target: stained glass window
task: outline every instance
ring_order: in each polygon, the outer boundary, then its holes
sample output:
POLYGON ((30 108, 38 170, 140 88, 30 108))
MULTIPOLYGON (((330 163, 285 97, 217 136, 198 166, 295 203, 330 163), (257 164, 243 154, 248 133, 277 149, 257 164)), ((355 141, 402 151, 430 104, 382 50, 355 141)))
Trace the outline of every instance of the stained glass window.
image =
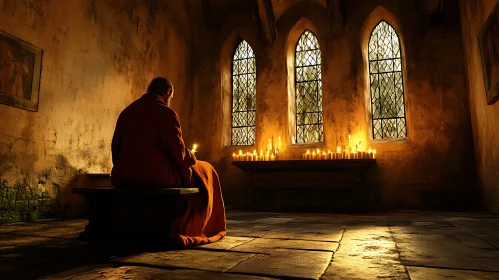
POLYGON ((323 142, 323 123, 322 100, 321 62, 321 54, 319 44, 316 36, 311 31, 306 30, 301 36, 297 44, 295 56, 295 90, 296 94, 295 98, 296 104, 296 143, 308 143, 323 142))
POLYGON ((370 82, 372 123, 373 139, 401 138, 407 137, 405 111, 404 98, 403 75, 400 41, 395 29, 385 21, 381 21, 373 30, 369 42, 369 62, 370 82))
POLYGON ((233 59, 232 80, 232 124, 231 143, 233 146, 240 145, 253 145, 255 141, 256 103, 256 62, 255 55, 251 47, 247 42, 243 40, 236 49, 233 59))

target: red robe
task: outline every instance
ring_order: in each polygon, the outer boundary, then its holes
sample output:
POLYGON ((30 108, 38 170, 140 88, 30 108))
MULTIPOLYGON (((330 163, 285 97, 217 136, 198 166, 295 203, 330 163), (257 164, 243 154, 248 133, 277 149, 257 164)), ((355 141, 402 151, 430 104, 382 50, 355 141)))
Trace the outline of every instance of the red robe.
POLYGON ((171 237, 180 242, 182 246, 187 247, 214 242, 226 235, 226 225, 224 205, 218 175, 212 166, 207 162, 197 161, 194 155, 185 147, 178 115, 154 94, 145 94, 130 105, 119 115, 112 141, 112 158, 114 166, 111 175, 112 185, 118 188, 150 188, 195 187, 200 188, 200 193, 189 198, 188 210, 173 223, 171 237))

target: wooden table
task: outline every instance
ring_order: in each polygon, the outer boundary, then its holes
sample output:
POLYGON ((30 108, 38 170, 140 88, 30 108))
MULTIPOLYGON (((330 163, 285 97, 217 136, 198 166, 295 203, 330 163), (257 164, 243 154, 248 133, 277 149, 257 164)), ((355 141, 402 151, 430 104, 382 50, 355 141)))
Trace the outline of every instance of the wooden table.
POLYGON ((289 160, 267 161, 235 161, 231 163, 246 173, 248 187, 252 189, 252 204, 254 210, 289 211, 310 211, 331 212, 335 211, 358 212, 369 210, 368 203, 368 198, 375 184, 375 178, 374 174, 376 163, 376 159, 353 159, 351 160, 289 160))

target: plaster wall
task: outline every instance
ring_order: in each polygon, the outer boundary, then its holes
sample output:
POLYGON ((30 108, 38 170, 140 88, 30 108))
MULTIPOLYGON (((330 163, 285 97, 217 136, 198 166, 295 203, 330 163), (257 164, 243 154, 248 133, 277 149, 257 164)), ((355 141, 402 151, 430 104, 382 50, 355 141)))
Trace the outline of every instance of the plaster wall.
POLYGON ((283 141, 281 158, 298 159, 308 148, 334 149, 339 145, 345 145, 349 134, 356 140, 378 150, 377 173, 381 186, 376 202, 386 208, 439 209, 463 209, 476 206, 474 196, 476 177, 464 64, 458 4, 453 1, 447 1, 440 21, 435 22, 416 6, 417 1, 380 0, 376 1, 354 1, 343 1, 346 17, 344 32, 340 34, 332 34, 326 8, 320 1, 272 1, 277 23, 277 38, 273 44, 265 42, 256 10, 233 9, 230 13, 212 15, 225 18, 224 24, 210 26, 195 36, 196 40, 195 61, 194 83, 196 116, 199 126, 191 132, 205 148, 199 155, 213 163, 218 169, 227 206, 249 207, 251 190, 247 189, 244 173, 231 165, 231 154, 242 149, 246 151, 265 149, 267 138, 280 136, 283 141), (395 141, 372 141, 367 108, 369 92, 368 70, 365 60, 366 41, 372 29, 382 19, 392 24, 399 34, 403 46, 405 99, 407 116, 408 138, 395 141), (293 51, 299 36, 306 29, 311 29, 318 37, 322 55, 323 104, 325 144, 303 146, 293 145, 289 127, 292 116, 289 112, 289 90, 294 86, 293 71, 293 51), (257 72, 257 108, 256 145, 247 147, 231 147, 226 140, 230 135, 230 123, 231 61, 235 49, 242 38, 247 40, 256 54, 257 72))
MULTIPOLYGON (((165 76, 174 83, 176 90, 173 106, 183 120, 188 119, 190 85, 189 80, 189 24, 187 12, 189 3, 183 1, 73 0, 30 0, 26 1, 0 0, 0 29, 12 35, 43 49, 38 113, 0 104, 0 178, 9 186, 18 186, 21 181, 32 192, 59 199, 58 210, 70 212, 82 202, 78 197, 72 195, 67 187, 74 175, 83 172, 110 172, 112 167, 110 151, 110 144, 116 120, 122 109, 142 95, 151 79, 156 76, 165 76)), ((187 120, 184 129, 189 129, 187 120)))
POLYGON ((467 85, 469 89, 470 107, 475 144, 478 179, 483 202, 487 209, 499 214, 499 136, 497 132, 499 131, 499 101, 492 105, 487 105, 482 63, 478 40, 481 29, 485 21, 494 9, 498 2, 497 0, 481 0, 479 1, 460 1, 461 9, 463 42, 467 75, 467 85))

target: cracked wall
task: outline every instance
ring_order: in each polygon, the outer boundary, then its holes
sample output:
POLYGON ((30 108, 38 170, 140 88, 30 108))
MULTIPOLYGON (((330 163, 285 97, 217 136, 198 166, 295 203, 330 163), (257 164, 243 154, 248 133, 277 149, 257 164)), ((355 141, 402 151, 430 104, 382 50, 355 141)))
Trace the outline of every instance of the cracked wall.
MULTIPOLYGON (((199 139, 203 139, 199 155, 213 163, 219 172, 227 206, 249 207, 251 190, 246 187, 246 179, 243 172, 231 165, 231 154, 241 149, 250 151, 264 149, 267 139, 280 135, 283 140, 282 158, 299 158, 309 147, 292 146, 288 126, 288 85, 295 83, 289 77, 287 67, 287 49, 294 32, 303 32, 305 27, 312 25, 318 36, 322 54, 322 68, 325 144, 319 148, 334 149, 340 143, 345 143, 348 134, 378 150, 377 171, 381 185, 378 203, 386 208, 437 209, 468 209, 477 207, 475 165, 468 97, 466 87, 459 13, 457 2, 447 1, 441 18, 431 18, 416 5, 417 1, 388 0, 384 1, 343 1, 346 21, 343 33, 335 36, 328 27, 331 22, 324 1, 272 1, 277 25, 277 39, 272 45, 266 43, 261 31, 257 10, 240 6, 224 7, 224 13, 217 13, 216 5, 211 8, 212 16, 199 17, 197 26, 205 26, 204 31, 197 31, 195 44, 204 46, 196 49, 194 80, 196 94, 194 102, 199 126, 191 132, 199 139), (372 31, 364 26, 379 5, 383 5, 397 22, 404 45, 406 79, 405 92, 409 139, 376 144, 369 140, 369 126, 366 115, 366 66, 363 58, 362 36, 372 31), (230 91, 231 59, 238 42, 242 38, 248 41, 256 54, 257 76, 257 120, 256 145, 247 147, 232 147, 224 145, 224 120, 231 117, 223 103, 223 95, 230 91)), ((376 19, 382 20, 382 12, 376 19)))
POLYGON ((28 0, 24 1, 10 0, 0 0, 0 29, 12 35, 43 49, 39 104, 39 112, 32 112, 0 104, 0 178, 10 186, 14 186, 20 182, 29 182, 30 189, 39 188, 41 193, 60 198, 56 204, 59 212, 76 212, 81 200, 66 190, 75 175, 82 172, 110 172, 112 166, 110 154, 110 144, 116 120, 121 110, 144 93, 148 83, 154 76, 165 76, 175 84, 176 92, 172 105, 179 113, 184 125, 184 130, 188 130, 190 84, 189 79, 189 38, 188 3, 183 1, 95 0, 28 0))
POLYGON ((492 105, 487 105, 481 56, 478 41, 478 36, 485 21, 491 13, 499 1, 495 0, 465 1, 460 1, 461 9, 463 37, 463 41, 467 74, 467 84, 469 91, 471 112, 475 142, 476 158, 479 182, 483 202, 488 210, 499 213, 499 138, 497 134, 499 130, 499 101, 492 105))

